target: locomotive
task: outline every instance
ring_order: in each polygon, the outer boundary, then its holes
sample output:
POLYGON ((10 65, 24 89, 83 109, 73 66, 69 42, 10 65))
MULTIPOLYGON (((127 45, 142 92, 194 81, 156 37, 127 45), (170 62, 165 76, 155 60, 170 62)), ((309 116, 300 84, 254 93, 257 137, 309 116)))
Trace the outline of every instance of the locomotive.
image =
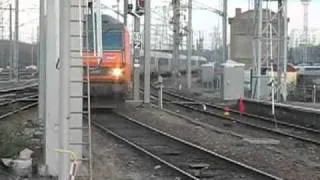
MULTIPOLYGON (((94 48, 92 30, 92 22, 90 22, 91 17, 88 18, 88 40, 84 39, 84 49, 83 53, 84 57, 83 61, 84 73, 83 75, 85 83, 87 79, 87 67, 89 67, 90 89, 90 93, 91 97, 101 100, 105 96, 107 101, 115 98, 119 103, 119 100, 124 100, 126 96, 132 89, 132 71, 133 67, 132 60, 132 48, 130 44, 130 36, 129 31, 123 23, 108 15, 105 14, 101 16, 102 22, 102 34, 103 56, 100 63, 96 58, 92 58, 94 54, 93 50, 94 48)), ((159 75, 170 74, 171 72, 170 62, 172 61, 172 57, 171 53, 165 52, 152 51, 150 65, 151 75, 159 75)), ((191 63, 192 71, 200 70, 201 64, 208 62, 206 58, 198 56, 192 56, 191 63)), ((180 64, 179 69, 181 72, 185 72, 187 68, 187 57, 184 55, 180 55, 180 64)), ((140 75, 143 75, 143 60, 141 64, 140 75)), ((141 60, 144 59, 142 51, 141 53, 141 60)), ((86 92, 86 83, 84 89, 86 92)))
MULTIPOLYGON (((125 25, 121 23, 112 17, 107 15, 101 15, 102 25, 102 58, 100 62, 95 58, 89 58, 94 56, 94 47, 92 21, 90 22, 91 17, 89 17, 87 33, 89 38, 83 41, 84 47, 83 55, 84 57, 83 62, 84 72, 83 76, 85 81, 87 80, 87 68, 89 68, 90 90, 90 95, 94 98, 100 98, 107 97, 108 100, 116 98, 116 100, 123 100, 131 88, 131 78, 132 62, 130 41, 129 32, 125 25)), ((85 85, 84 92, 86 89, 85 85)))

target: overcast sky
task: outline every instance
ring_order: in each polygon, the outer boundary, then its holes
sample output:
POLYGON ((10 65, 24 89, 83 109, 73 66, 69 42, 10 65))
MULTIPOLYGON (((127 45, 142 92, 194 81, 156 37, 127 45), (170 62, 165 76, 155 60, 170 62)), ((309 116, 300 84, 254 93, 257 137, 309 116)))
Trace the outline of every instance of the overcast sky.
MULTIPOLYGON (((202 30, 208 30, 213 27, 218 19, 217 15, 207 11, 195 9, 193 12, 193 24, 195 29, 202 30), (205 19, 202 17, 206 17, 205 19)), ((288 0, 288 15, 291 20, 289 25, 289 29, 296 28, 301 28, 303 25, 303 7, 300 0, 288 0)), ((314 0, 310 3, 309 10, 309 24, 310 28, 314 27, 316 28, 320 28, 320 22, 317 18, 319 17, 320 13, 319 9, 320 7, 320 0, 314 0)), ((248 5, 251 1, 251 9, 253 5, 253 0, 228 0, 228 16, 232 18, 235 14, 235 8, 239 7, 244 11, 248 10, 248 5)), ((202 4, 218 9, 222 9, 222 0, 194 0, 193 6, 198 7, 202 4)), ((152 7, 167 4, 171 1, 168 0, 152 0, 152 7)), ((109 6, 116 5, 117 0, 102 0, 103 3, 109 6)), ((187 0, 182 0, 183 4, 187 2, 187 0)), ((274 2, 272 6, 276 5, 274 2)))
MULTIPOLYGON (((38 0, 20 0, 20 23, 21 29, 20 34, 21 40, 26 41, 30 41, 31 38, 35 39, 36 35, 38 19, 38 0)), ((194 9, 193 14, 193 27, 195 31, 202 31, 206 33, 212 32, 213 27, 219 23, 220 19, 216 14, 211 12, 203 10, 194 9)), ((303 7, 299 0, 288 0, 288 15, 290 19, 289 28, 289 33, 292 28, 303 28, 303 7)), ((320 22, 317 17, 320 17, 320 0, 314 0, 310 3, 309 10, 309 28, 320 28, 320 22)), ((228 16, 233 17, 235 13, 235 8, 238 7, 242 8, 242 12, 248 10, 249 0, 228 0, 228 16)), ((217 9, 222 9, 222 0, 193 0, 194 7, 199 7, 203 4, 217 9)), ((162 10, 158 7, 162 5, 167 5, 172 0, 152 0, 152 5, 154 12, 162 10)), ((117 4, 117 0, 101 0, 102 3, 110 7, 117 4)), ((153 18, 160 19, 162 18, 156 13, 153 13, 153 18)), ((4 16, 4 20, 8 22, 8 12, 6 12, 4 16)), ((116 14, 109 11, 104 11, 106 12, 116 17, 116 14)), ((7 2, 11 0, 0 0, 0 2, 7 2)), ((122 0, 120 0, 120 6, 122 10, 122 0)), ((182 0, 182 3, 186 3, 188 0, 182 0)), ((130 17, 129 23, 132 22, 130 17)), ((12 1, 14 5, 14 0, 12 0, 12 1)), ((129 0, 130 2, 135 0, 129 0)), ((153 20, 153 22, 157 20, 153 20)))

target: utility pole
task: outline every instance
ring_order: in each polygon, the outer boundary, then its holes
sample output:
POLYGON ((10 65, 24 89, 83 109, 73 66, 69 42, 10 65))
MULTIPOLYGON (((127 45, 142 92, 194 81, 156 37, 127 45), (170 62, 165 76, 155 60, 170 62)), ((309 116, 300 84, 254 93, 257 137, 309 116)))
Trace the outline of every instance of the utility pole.
POLYGON ((119 20, 119 19, 120 9, 119 11, 120 5, 119 4, 120 0, 117 0, 117 20, 119 20))
MULTIPOLYGON (((139 78, 140 72, 140 47, 136 46, 134 48, 134 83, 133 81, 134 87, 134 101, 139 101, 140 99, 140 95, 139 91, 140 87, 140 76, 139 78)), ((134 19, 134 34, 139 36, 140 41, 141 41, 140 28, 140 18, 137 16, 135 16, 134 19)), ((141 42, 140 43, 141 45, 141 42)))
POLYGON ((149 104, 150 102, 150 62, 151 52, 150 44, 151 44, 150 40, 151 36, 150 32, 151 26, 151 11, 150 13, 151 7, 151 0, 146 0, 148 1, 144 1, 145 8, 144 23, 144 59, 145 57, 144 64, 144 103, 149 104))
POLYGON ((1 32, 1 39, 4 39, 4 21, 3 12, 1 12, 1 26, 0 24, 1 32))
POLYGON ((13 50, 12 35, 12 4, 9 4, 9 41, 10 45, 9 56, 9 67, 10 65, 9 74, 9 80, 11 81, 13 77, 12 72, 13 74, 12 70, 13 66, 13 50))
POLYGON ((15 32, 14 50, 13 63, 13 67, 14 81, 16 81, 17 82, 19 78, 18 76, 18 72, 19 66, 18 68, 19 58, 19 0, 15 0, 15 32))
POLYGON ((187 86, 189 90, 191 87, 192 82, 191 69, 191 65, 192 47, 193 42, 192 40, 192 36, 193 32, 192 27, 192 0, 189 0, 188 3, 188 33, 187 46, 188 54, 187 74, 187 86))
MULTIPOLYGON (((69 81, 70 75, 69 70, 70 64, 69 60, 70 42, 67 40, 69 39, 70 17, 71 16, 69 7, 70 5, 70 0, 60 0, 60 7, 59 5, 60 13, 60 32, 67 32, 65 33, 60 33, 59 46, 59 56, 61 64, 60 69, 60 106, 59 110, 60 114, 60 149, 69 150, 68 145, 69 136, 68 129, 68 125, 70 117, 69 112, 69 81)), ((68 167, 69 163, 68 154, 61 152, 59 162, 59 180, 66 179, 68 178, 68 167)))
POLYGON ((32 27, 31 43, 31 60, 30 65, 34 65, 34 44, 35 46, 34 39, 34 27, 32 27))
POLYGON ((180 37, 180 0, 173 0, 173 21, 173 56, 171 64, 174 67, 170 67, 173 69, 173 75, 176 75, 179 71, 179 67, 178 69, 179 64, 178 62, 180 57, 179 53, 180 37))
MULTIPOLYGON (((46 77, 45 50, 46 52, 45 29, 46 31, 45 25, 46 27, 45 18, 45 13, 44 15, 45 9, 45 4, 43 0, 39 0, 39 7, 40 5, 39 12, 39 29, 38 54, 37 70, 38 74, 38 86, 39 92, 38 105, 39 103, 38 110, 38 123, 39 127, 44 128, 45 124, 45 120, 46 114, 45 110, 46 108, 46 98, 45 100, 46 92, 46 82, 45 84, 46 77)), ((46 156, 47 154, 46 149, 44 152, 43 160, 46 161, 46 156)), ((45 138, 42 134, 42 138, 43 142, 45 138)), ((43 144, 44 148, 45 149, 45 147, 44 143, 40 143, 43 144)), ((42 131, 43 135, 44 134, 46 133, 42 131)), ((12 49, 11 52, 12 54, 12 49)))
POLYGON ((133 40, 134 52, 134 65, 133 63, 134 70, 133 89, 134 101, 136 101, 136 102, 140 100, 140 92, 139 94, 140 86, 140 58, 141 60, 140 54, 142 43, 142 36, 140 30, 141 23, 140 22, 140 18, 144 13, 145 15, 145 6, 144 1, 140 0, 136 0, 136 3, 135 12, 133 12, 133 6, 134 5, 130 4, 130 8, 128 5, 128 13, 134 17, 134 36, 133 40))
POLYGON ((284 74, 283 89, 282 93, 284 102, 286 102, 287 98, 287 81, 286 83, 287 77, 287 69, 288 59, 288 55, 287 50, 288 52, 288 23, 287 12, 288 14, 287 7, 287 0, 283 0, 283 11, 282 9, 284 16, 284 32, 283 34, 284 38, 284 42, 283 49, 284 49, 283 53, 284 65, 283 63, 284 68, 283 72, 284 74))
MULTIPOLYGON (((277 83, 278 85, 282 83, 283 83, 281 76, 282 76, 283 69, 281 68, 281 64, 282 58, 281 58, 283 54, 283 43, 282 34, 283 36, 282 21, 283 11, 281 10, 282 8, 282 0, 280 1, 278 1, 278 10, 279 10, 277 14, 277 18, 278 32, 278 37, 277 44, 278 42, 277 55, 278 55, 277 58, 277 83)), ((276 91, 277 100, 280 101, 281 99, 281 94, 279 90, 277 93, 276 91)))
POLYGON ((168 37, 164 34, 166 34, 166 27, 167 21, 166 16, 167 18, 166 13, 166 6, 164 6, 166 5, 162 6, 162 14, 161 16, 163 20, 162 19, 162 23, 163 25, 161 31, 162 29, 161 36, 161 49, 164 49, 165 39, 164 41, 165 37, 168 37))
POLYGON ((124 0, 124 14, 123 12, 124 16, 124 25, 127 26, 127 19, 128 15, 127 17, 128 13, 128 0, 124 0))
POLYGON ((307 63, 308 61, 308 50, 309 40, 308 19, 308 7, 311 0, 301 0, 302 5, 303 3, 304 11, 304 21, 303 19, 304 24, 303 29, 303 35, 304 33, 303 38, 304 36, 303 40, 304 42, 303 53, 304 53, 303 58, 303 63, 307 63))
POLYGON ((227 6, 228 1, 227 0, 223 0, 223 62, 226 62, 228 58, 228 54, 227 39, 227 26, 228 16, 227 12, 228 8, 227 9, 228 5, 227 6))
POLYGON ((261 72, 262 48, 262 31, 263 31, 262 27, 262 22, 263 18, 262 13, 262 0, 255 0, 255 9, 256 13, 255 25, 256 23, 255 32, 255 42, 254 51, 255 57, 254 62, 255 66, 254 71, 254 75, 256 80, 255 89, 254 87, 255 97, 258 99, 262 98, 261 97, 261 72))
MULTIPOLYGON (((228 1, 227 0, 223 0, 223 19, 222 17, 223 25, 223 29, 222 38, 223 44, 222 61, 223 63, 227 61, 228 59, 228 55, 227 38, 227 30, 228 12, 227 14, 228 7, 227 9, 228 5, 227 6, 228 1)), ((222 78, 220 82, 221 83, 220 87, 220 96, 223 100, 224 98, 224 84, 225 80, 223 75, 222 78)))

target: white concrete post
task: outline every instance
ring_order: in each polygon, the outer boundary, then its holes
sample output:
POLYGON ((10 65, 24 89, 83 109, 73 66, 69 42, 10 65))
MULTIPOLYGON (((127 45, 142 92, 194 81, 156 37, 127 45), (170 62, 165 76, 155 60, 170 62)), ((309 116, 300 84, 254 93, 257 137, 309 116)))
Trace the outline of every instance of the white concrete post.
MULTIPOLYGON (((60 135, 59 128, 59 93, 60 85, 59 77, 60 77, 58 68, 56 70, 56 64, 59 57, 59 1, 54 1, 48 0, 46 4, 47 14, 46 33, 46 47, 45 78, 45 98, 46 96, 45 105, 45 121, 46 149, 45 147, 46 164, 48 167, 48 173, 51 175, 58 175, 59 169, 59 155, 54 150, 60 147, 59 140, 60 135)), ((39 60, 43 62, 43 59, 39 60)))

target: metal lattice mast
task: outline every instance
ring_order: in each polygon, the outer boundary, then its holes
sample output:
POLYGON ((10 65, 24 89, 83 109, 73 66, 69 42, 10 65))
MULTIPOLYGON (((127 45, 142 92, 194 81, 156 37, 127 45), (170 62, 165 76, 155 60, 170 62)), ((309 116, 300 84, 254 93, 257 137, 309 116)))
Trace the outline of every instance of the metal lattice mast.
POLYGON ((223 0, 223 24, 222 22, 223 26, 223 35, 222 33, 223 39, 223 62, 226 62, 228 59, 228 54, 227 37, 227 33, 228 17, 228 0, 223 0))
POLYGON ((262 19, 263 21, 262 14, 262 0, 255 0, 255 22, 254 20, 255 28, 255 35, 254 40, 255 38, 254 47, 255 59, 253 60, 254 62, 254 66, 255 66, 253 70, 254 70, 255 84, 254 89, 255 97, 258 99, 260 99, 261 89, 261 58, 262 60, 261 56, 262 30, 262 19))
MULTIPOLYGON (((134 89, 134 99, 135 101, 139 101, 140 99, 140 94, 139 90, 140 86, 140 65, 141 61, 140 54, 140 48, 137 46, 135 46, 134 49, 134 83, 133 81, 134 89)), ((140 36, 141 38, 140 27, 140 17, 136 16, 134 18, 134 34, 135 34, 140 37, 136 39, 139 39, 141 42, 140 36)), ((134 43, 135 45, 135 42, 134 43)))
POLYGON ((284 42, 283 46, 284 52, 283 50, 284 55, 283 56, 283 62, 284 60, 283 67, 284 77, 282 82, 283 92, 282 90, 283 100, 285 101, 287 100, 287 96, 288 92, 287 87, 287 74, 288 56, 288 17, 287 19, 288 11, 287 0, 283 0, 283 11, 284 23, 283 28, 284 26, 283 38, 284 42))
POLYGON ((150 30, 151 26, 151 0, 147 0, 146 2, 145 0, 145 6, 144 25, 144 59, 145 57, 144 66, 144 103, 150 103, 150 68, 151 50, 151 46, 150 48, 151 42, 151 34, 150 30))
POLYGON ((180 0, 175 0, 171 1, 173 2, 173 56, 171 64, 171 68, 173 69, 173 75, 174 75, 179 72, 179 62, 180 56, 179 52, 180 40, 180 0))
POLYGON ((15 0, 15 31, 14 46, 13 63, 13 75, 14 81, 18 81, 19 77, 18 78, 19 61, 19 0, 15 0))
POLYGON ((308 61, 308 48, 309 40, 308 23, 308 7, 311 0, 301 0, 302 5, 303 3, 304 11, 304 17, 303 24, 304 22, 303 31, 303 41, 304 45, 303 50, 303 63, 307 63, 308 61))
POLYGON ((191 65, 192 47, 193 42, 192 37, 193 32, 192 27, 192 0, 189 0, 188 3, 188 31, 187 48, 188 52, 187 57, 188 55, 187 74, 187 87, 190 88, 191 88, 192 81, 191 70, 191 65))
POLYGON ((12 68, 13 66, 13 50, 12 35, 12 6, 10 3, 9 8, 9 37, 10 45, 9 60, 9 64, 10 68, 9 73, 9 79, 12 80, 13 76, 12 68))
POLYGON ((264 75, 267 79, 269 74, 261 75, 261 67, 268 68, 272 61, 277 67, 278 74, 277 87, 279 93, 277 93, 279 100, 281 93, 284 100, 286 100, 287 92, 286 76, 287 68, 287 44, 288 36, 287 29, 288 31, 287 22, 287 0, 277 0, 278 6, 278 10, 273 11, 268 7, 272 6, 268 3, 276 2, 273 0, 255 0, 255 12, 256 12, 254 20, 255 34, 254 41, 254 59, 253 63, 254 67, 254 74, 255 82, 253 85, 253 93, 252 97, 259 99, 263 98, 262 89, 265 87, 266 83, 261 81, 264 75), (267 2, 265 10, 263 8, 263 2, 267 2), (266 47, 266 51, 262 51, 262 47, 264 50, 266 47))

